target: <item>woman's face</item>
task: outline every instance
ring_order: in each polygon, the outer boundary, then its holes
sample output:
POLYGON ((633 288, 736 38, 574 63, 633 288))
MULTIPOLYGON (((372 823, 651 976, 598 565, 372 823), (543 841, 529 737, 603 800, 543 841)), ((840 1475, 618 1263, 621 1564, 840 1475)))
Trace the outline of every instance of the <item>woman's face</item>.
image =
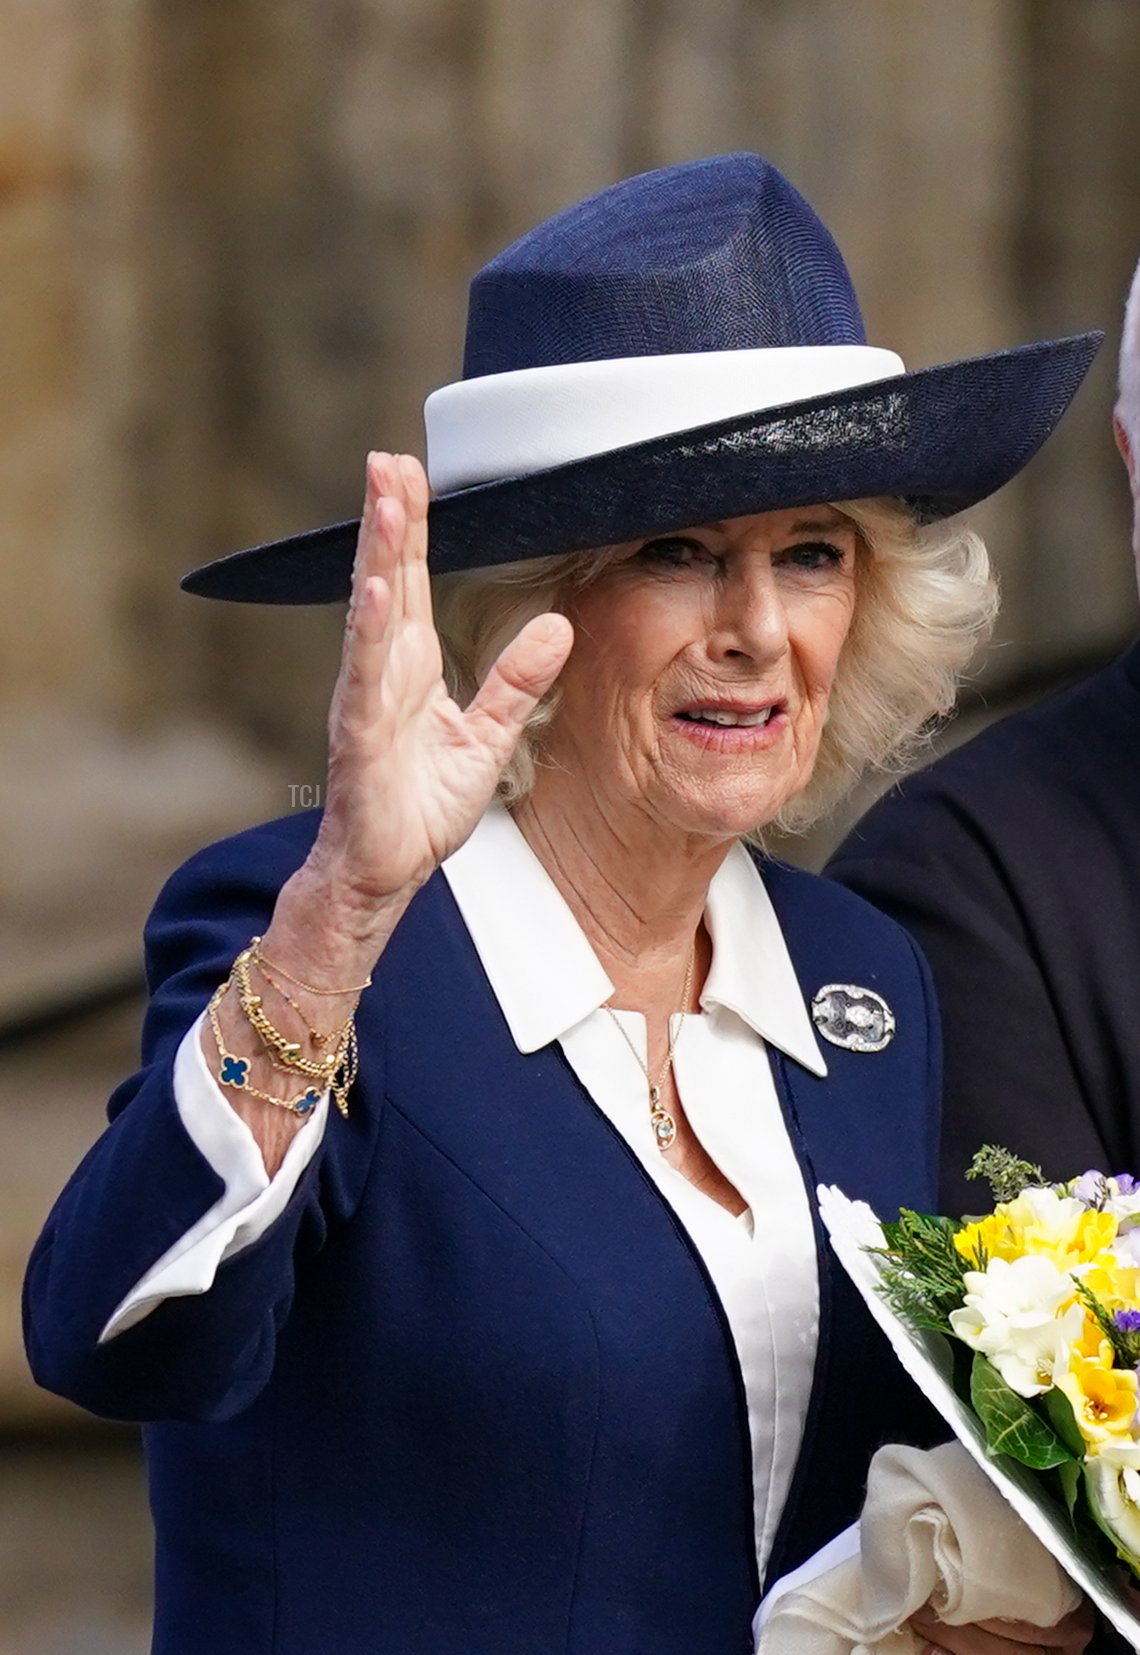
POLYGON ((584 780, 598 806, 609 813, 639 810, 665 826, 690 834, 732 838, 767 822, 806 785, 815 762, 836 667, 851 624, 855 601, 856 529, 841 513, 824 505, 765 513, 710 524, 632 544, 595 582, 576 593, 568 609, 577 638, 559 681, 561 701, 544 743, 545 764, 584 780))

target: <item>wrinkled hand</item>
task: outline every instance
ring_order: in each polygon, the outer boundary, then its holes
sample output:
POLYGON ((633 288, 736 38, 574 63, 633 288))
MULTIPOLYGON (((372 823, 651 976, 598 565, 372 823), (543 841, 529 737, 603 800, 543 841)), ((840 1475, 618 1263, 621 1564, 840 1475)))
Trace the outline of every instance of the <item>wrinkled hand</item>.
POLYGON ((1091 1638, 1094 1628, 1093 1610, 1087 1601, 1052 1628, 1044 1628, 1021 1621, 991 1620, 964 1627, 945 1626, 929 1609, 915 1616, 909 1624, 918 1635, 928 1640, 923 1655, 992 1655, 1081 1655, 1091 1638))
POLYGON ((525 722, 562 667, 572 644, 572 626, 563 616, 547 614, 530 621, 500 655, 471 704, 462 710, 449 694, 443 678, 441 648, 433 622, 427 560, 428 485, 421 465, 409 456, 369 455, 366 492, 341 664, 329 717, 330 762, 323 820, 311 860, 336 898, 362 910, 410 896, 469 834, 488 805, 525 722))
MULTIPOLYGON (((275 1009, 296 1042, 312 1041, 314 1027, 330 1028, 353 1011, 358 996, 416 890, 471 831, 493 793, 532 708, 555 680, 572 646, 573 630, 565 617, 549 614, 533 619, 503 650, 469 707, 460 709, 442 679, 442 650, 434 627, 427 564, 427 480, 413 458, 369 455, 366 491, 340 669, 329 715, 330 762, 324 812, 315 844, 301 867, 283 884, 264 936, 264 955, 297 985, 287 1004, 275 1009)), ((226 1050, 248 1061, 247 1089, 227 1093, 232 1107, 251 1129, 270 1177, 275 1175, 304 1117, 265 1104, 282 1096, 281 1076, 250 1030, 245 1014, 228 993, 216 1011, 226 1050)), ((204 1024, 200 1038, 206 1063, 216 1062, 213 1032, 204 1024)))

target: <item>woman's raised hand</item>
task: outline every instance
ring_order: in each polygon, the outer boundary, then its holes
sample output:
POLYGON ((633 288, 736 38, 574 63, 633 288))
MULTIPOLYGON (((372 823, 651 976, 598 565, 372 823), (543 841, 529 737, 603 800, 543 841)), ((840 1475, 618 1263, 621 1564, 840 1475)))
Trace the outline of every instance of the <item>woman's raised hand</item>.
MULTIPOLYGON (((549 614, 533 619, 503 651, 470 706, 462 710, 451 698, 442 677, 442 653, 433 622, 426 560, 428 487, 422 467, 410 457, 369 455, 366 496, 354 569, 352 599, 329 720, 330 758, 324 816, 306 863, 283 885, 264 937, 264 954, 297 985, 274 1014, 298 1043, 353 1012, 359 984, 367 978, 414 893, 446 856, 463 842, 492 797, 530 711, 553 682, 572 647, 572 629, 565 617, 549 614)), ((303 1117, 257 1100, 282 1094, 282 1079, 229 993, 216 1009, 227 1051, 249 1063, 247 1090, 229 1090, 226 1097, 254 1134, 270 1178, 275 1174, 303 1117)), ((207 1064, 216 1063, 213 1035, 204 1023, 200 1039, 207 1064)))
POLYGON ((373 453, 368 460, 366 490, 341 667, 329 713, 330 762, 324 817, 310 861, 340 913, 352 915, 352 928, 367 936, 371 912, 382 934, 390 928, 383 916, 395 905, 400 909, 445 857, 463 842, 493 797, 499 777, 535 704, 552 684, 570 651, 573 629, 564 617, 548 613, 530 621, 502 652, 470 706, 462 710, 451 697, 443 679, 441 647, 433 622, 427 562, 427 481, 420 463, 409 457, 373 453))

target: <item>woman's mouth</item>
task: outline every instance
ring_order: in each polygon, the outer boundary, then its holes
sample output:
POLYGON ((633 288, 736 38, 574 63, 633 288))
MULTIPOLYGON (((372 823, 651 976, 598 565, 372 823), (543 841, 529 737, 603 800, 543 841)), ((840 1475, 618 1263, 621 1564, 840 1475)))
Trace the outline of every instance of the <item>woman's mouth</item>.
POLYGON ((702 747, 724 750, 757 750, 773 745, 788 723, 785 702, 775 701, 762 704, 694 703, 677 710, 668 720, 674 729, 702 747))
POLYGON ((760 709, 748 711, 739 711, 716 707, 700 707, 679 711, 676 716, 690 722, 711 724, 722 727, 756 727, 768 723, 776 709, 773 704, 760 709))

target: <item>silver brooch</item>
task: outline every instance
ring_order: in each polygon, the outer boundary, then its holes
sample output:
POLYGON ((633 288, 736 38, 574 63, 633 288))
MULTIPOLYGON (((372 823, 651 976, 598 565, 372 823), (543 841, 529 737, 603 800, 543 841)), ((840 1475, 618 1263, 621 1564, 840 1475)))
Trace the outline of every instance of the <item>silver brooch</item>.
POLYGON ((881 1051, 892 1039, 896 1031, 894 1014, 885 1000, 873 990, 849 984, 830 984, 821 988, 811 1001, 811 1014, 816 1030, 830 1043, 844 1049, 867 1053, 881 1051))

